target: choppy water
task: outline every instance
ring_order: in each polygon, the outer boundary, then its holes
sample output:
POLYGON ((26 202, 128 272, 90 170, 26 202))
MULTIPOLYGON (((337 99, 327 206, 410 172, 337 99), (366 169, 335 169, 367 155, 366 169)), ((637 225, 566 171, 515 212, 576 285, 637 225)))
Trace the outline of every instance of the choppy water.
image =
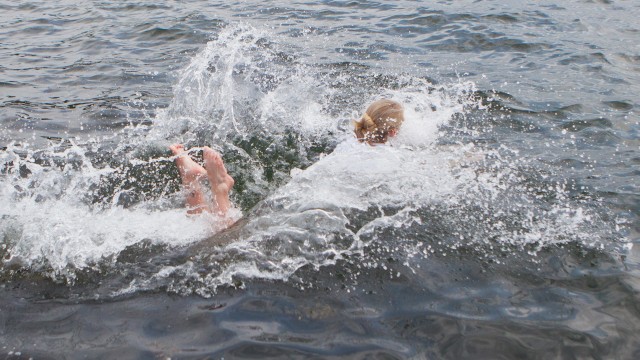
POLYGON ((0 351, 10 358, 277 358, 338 357, 371 358, 636 358, 640 350, 638 223, 640 156, 638 98, 640 91, 640 5, 630 2, 590 1, 510 3, 458 1, 433 4, 407 1, 223 2, 55 2, 0 3, 0 255, 0 351), (166 146, 176 141, 191 147, 210 145, 221 151, 236 185, 233 196, 238 224, 220 233, 221 219, 186 216, 176 168, 166 146), (391 97, 405 104, 407 120, 391 147, 358 146, 351 138, 349 124, 372 99, 391 97))

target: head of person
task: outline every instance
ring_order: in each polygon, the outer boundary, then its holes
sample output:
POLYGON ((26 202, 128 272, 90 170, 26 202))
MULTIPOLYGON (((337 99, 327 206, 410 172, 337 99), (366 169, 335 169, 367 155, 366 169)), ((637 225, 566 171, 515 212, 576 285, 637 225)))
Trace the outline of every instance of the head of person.
POLYGON ((360 142, 366 142, 372 145, 386 143, 389 137, 395 136, 398 132, 404 120, 404 111, 401 104, 395 101, 387 99, 382 99, 374 102, 370 105, 360 119, 354 122, 354 131, 357 138, 360 142))

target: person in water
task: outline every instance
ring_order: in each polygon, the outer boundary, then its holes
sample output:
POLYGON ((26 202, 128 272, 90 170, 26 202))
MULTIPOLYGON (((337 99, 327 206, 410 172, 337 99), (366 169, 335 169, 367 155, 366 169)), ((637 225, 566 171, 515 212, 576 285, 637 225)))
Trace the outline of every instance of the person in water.
MULTIPOLYGON (((204 168, 190 157, 182 144, 175 144, 168 147, 176 157, 175 162, 178 168, 184 188, 187 192, 186 204, 189 214, 207 212, 224 217, 232 206, 229 198, 229 194, 234 184, 234 180, 227 172, 220 154, 209 147, 203 147, 204 168), (202 181, 206 176, 209 180, 212 198, 208 200, 202 185, 202 181)), ((358 141, 372 145, 385 144, 390 137, 396 136, 404 120, 404 112, 402 106, 398 102, 387 99, 382 99, 372 103, 358 121, 354 121, 354 132, 358 141)))

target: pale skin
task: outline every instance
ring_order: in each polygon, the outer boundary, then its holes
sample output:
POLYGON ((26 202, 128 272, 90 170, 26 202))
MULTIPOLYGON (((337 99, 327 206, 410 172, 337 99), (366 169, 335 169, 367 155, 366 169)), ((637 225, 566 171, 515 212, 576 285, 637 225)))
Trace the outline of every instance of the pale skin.
POLYGON ((204 212, 209 212, 221 216, 226 216, 231 206, 231 202, 229 198, 230 191, 234 184, 234 180, 227 172, 220 154, 214 150, 208 147, 203 147, 204 168, 190 157, 182 144, 175 144, 168 147, 176 157, 175 162, 178 168, 184 188, 187 192, 186 204, 189 214, 196 214, 204 212), (208 178, 211 188, 212 198, 209 200, 203 191, 201 179, 208 178))

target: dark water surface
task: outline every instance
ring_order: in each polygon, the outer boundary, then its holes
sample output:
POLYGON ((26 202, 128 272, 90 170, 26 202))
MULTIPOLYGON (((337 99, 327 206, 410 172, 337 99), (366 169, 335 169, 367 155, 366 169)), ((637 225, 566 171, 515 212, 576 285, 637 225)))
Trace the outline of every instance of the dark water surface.
POLYGON ((633 1, 575 1, 556 2, 443 1, 435 3, 408 1, 217 2, 209 1, 162 2, 58 1, 0 2, 0 354, 0 358, 226 358, 631 359, 640 358, 640 178, 640 101, 640 4, 633 1), (232 198, 243 220, 220 234, 220 218, 186 216, 177 172, 166 146, 177 141, 192 147, 210 145, 221 151, 236 185, 232 198), (408 120, 391 148, 349 148, 349 121, 360 114, 369 101, 388 96, 404 103, 408 120))

